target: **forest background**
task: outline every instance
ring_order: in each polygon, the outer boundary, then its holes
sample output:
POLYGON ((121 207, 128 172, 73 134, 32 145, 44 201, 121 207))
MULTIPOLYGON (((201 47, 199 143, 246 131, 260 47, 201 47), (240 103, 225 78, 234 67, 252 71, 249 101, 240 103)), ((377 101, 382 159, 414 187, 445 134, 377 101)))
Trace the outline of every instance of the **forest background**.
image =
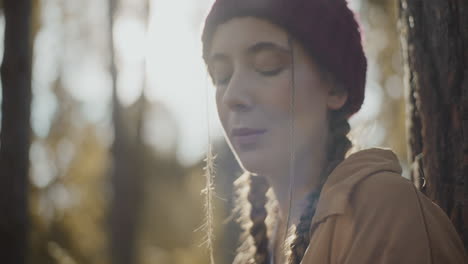
MULTIPOLYGON (((204 158, 211 143, 216 155, 217 171, 215 181, 215 257, 217 263, 231 263, 237 243, 238 228, 230 215, 232 207, 232 183, 240 171, 222 136, 213 99, 214 92, 201 57, 200 33, 212 0, 122 0, 116 1, 32 0, 31 5, 31 88, 30 115, 31 142, 28 148, 27 211, 29 242, 23 251, 28 263, 95 264, 208 263, 208 252, 204 245, 204 197, 202 191, 205 187, 204 158)), ((361 111, 350 119, 352 129, 351 136, 356 148, 389 147, 397 153, 404 170, 404 177, 410 178, 413 164, 409 164, 406 120, 407 104, 404 87, 404 65, 400 40, 397 1, 373 0, 350 0, 349 4, 359 18, 364 34, 364 46, 368 61, 368 70, 365 101, 361 111)), ((5 13, 2 4, 0 16, 0 51, 4 51, 5 13)))

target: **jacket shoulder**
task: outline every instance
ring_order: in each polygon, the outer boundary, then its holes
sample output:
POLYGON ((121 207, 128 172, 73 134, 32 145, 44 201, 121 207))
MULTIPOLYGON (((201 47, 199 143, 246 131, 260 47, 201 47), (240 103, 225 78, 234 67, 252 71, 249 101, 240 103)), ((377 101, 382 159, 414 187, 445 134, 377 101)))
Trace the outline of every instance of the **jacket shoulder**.
MULTIPOLYGON (((357 185, 350 198, 350 206, 357 234, 367 236, 376 243, 387 249, 385 252, 401 252, 407 256, 400 256, 401 259, 409 258, 410 251, 417 256, 413 263, 424 263, 421 259, 430 260, 434 263, 466 263, 466 254, 461 241, 451 222, 443 210, 415 188, 413 183, 395 172, 377 172, 357 185)), ((393 258, 390 254, 386 254, 388 258, 393 258)))
POLYGON ((399 174, 389 171, 379 171, 367 177, 355 186, 349 197, 351 205, 352 206, 357 209, 363 206, 370 206, 376 209, 380 208, 386 211, 392 209, 398 209, 402 207, 407 207, 410 205, 417 205, 416 203, 408 204, 408 201, 416 199, 417 191, 414 187, 411 181, 410 181, 399 174))

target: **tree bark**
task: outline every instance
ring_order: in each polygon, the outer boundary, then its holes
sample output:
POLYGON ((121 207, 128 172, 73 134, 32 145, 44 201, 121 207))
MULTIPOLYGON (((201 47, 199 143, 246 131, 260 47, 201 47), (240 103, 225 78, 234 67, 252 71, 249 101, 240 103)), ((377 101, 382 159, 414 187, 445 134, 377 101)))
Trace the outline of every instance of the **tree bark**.
POLYGON ((31 5, 30 0, 4 0, 4 6, 5 22, 4 55, 1 68, 2 88, 2 114, 0 138, 0 174, 1 178, 0 205, 0 259, 2 263, 10 264, 17 264, 26 263, 28 228, 28 205, 27 207, 30 132, 31 71, 31 43, 30 39, 31 5))
POLYGON ((405 70, 405 80, 408 118, 409 152, 410 161, 413 165, 412 177, 416 185, 440 206, 445 211, 452 221, 468 249, 468 1, 464 0, 431 1, 425 0, 399 0, 399 25, 405 70))

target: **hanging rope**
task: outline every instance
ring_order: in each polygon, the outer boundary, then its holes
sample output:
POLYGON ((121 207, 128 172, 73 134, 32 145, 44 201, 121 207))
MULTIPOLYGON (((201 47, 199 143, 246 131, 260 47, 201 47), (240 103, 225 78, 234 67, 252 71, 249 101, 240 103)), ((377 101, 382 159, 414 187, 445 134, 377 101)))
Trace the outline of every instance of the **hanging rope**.
POLYGON ((295 63, 294 58, 294 51, 293 47, 292 38, 288 35, 288 45, 290 49, 291 59, 291 91, 290 104, 290 114, 291 118, 290 123, 290 135, 289 133, 290 141, 290 157, 289 172, 290 178, 288 190, 289 202, 287 217, 285 232, 283 237, 283 241, 287 241, 286 240, 288 236, 289 226, 291 215, 292 200, 293 190, 295 183, 295 173, 294 169, 295 161, 295 153, 294 149, 295 149, 294 137, 295 119, 294 121, 295 115, 295 98, 296 94, 295 87, 295 78, 294 67, 295 63))

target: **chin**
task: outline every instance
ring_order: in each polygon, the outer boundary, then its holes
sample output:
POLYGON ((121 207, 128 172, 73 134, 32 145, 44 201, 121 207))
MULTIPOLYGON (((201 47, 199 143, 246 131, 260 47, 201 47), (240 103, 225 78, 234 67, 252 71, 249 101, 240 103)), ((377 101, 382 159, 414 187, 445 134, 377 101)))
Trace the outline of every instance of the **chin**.
POLYGON ((233 152, 236 159, 241 168, 248 172, 261 175, 266 174, 272 169, 272 161, 274 160, 271 154, 271 150, 266 149, 260 145, 256 145, 240 147, 235 147, 229 142, 230 147, 233 152))
POLYGON ((261 157, 265 155, 255 154, 254 153, 255 157, 246 157, 243 155, 241 155, 239 164, 240 164, 243 169, 251 173, 262 175, 267 174, 268 170, 269 167, 271 167, 271 163, 268 167, 268 161, 261 157))

